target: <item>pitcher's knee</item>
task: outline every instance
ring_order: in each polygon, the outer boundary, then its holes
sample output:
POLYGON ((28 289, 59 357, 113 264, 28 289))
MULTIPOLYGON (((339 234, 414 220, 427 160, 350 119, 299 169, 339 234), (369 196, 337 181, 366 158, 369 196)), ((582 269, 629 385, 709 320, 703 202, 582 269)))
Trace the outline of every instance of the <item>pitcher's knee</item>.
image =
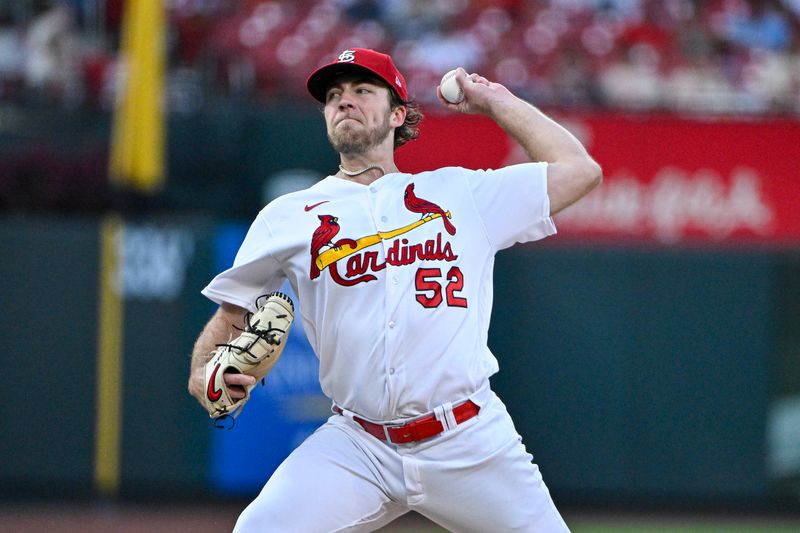
POLYGON ((270 512, 270 510, 262 505, 256 506, 251 503, 239 516, 234 529, 234 533, 247 533, 276 532, 291 531, 288 524, 282 523, 282 518, 275 513, 270 512))

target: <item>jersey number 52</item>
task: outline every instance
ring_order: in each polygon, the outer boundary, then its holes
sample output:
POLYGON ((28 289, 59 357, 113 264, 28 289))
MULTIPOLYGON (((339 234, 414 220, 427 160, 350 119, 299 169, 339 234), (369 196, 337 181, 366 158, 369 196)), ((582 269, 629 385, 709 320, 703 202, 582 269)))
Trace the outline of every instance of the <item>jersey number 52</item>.
POLYGON ((462 272, 457 266, 453 266, 442 280, 441 268, 419 268, 414 279, 417 292, 416 299, 421 305, 427 308, 437 308, 445 298, 448 307, 468 307, 467 299, 458 295, 463 288, 464 282, 462 272), (443 283, 447 283, 444 287, 444 299, 443 296, 443 283))

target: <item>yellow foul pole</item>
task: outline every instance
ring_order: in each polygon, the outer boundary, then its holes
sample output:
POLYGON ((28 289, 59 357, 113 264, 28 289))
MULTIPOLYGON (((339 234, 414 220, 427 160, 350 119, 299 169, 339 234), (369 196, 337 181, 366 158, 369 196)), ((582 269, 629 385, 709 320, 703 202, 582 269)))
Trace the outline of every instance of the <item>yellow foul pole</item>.
POLYGON ((164 75, 165 53, 165 16, 162 0, 127 0, 123 22, 121 56, 123 68, 122 82, 114 114, 109 171, 112 182, 145 193, 157 191, 162 185, 164 177, 164 75))

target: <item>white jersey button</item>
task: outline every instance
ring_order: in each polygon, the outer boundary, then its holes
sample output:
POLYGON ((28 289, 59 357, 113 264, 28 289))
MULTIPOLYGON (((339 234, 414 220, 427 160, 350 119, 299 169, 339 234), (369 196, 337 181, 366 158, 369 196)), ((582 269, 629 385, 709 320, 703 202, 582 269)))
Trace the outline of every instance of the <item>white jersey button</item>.
POLYGON ((388 327, 391 329, 393 329, 395 326, 396 325, 394 321, 390 321, 388 324, 388 327))
POLYGON ((386 222, 388 221, 388 217, 384 216, 382 216, 381 219, 382 222, 386 222))
POLYGON ((375 193, 377 192, 377 189, 374 187, 370 187, 370 192, 375 193))
POLYGON ((395 373, 395 369, 393 367, 389 369, 389 374, 392 375, 395 373))
POLYGON ((399 282, 398 278, 396 276, 392 278, 392 283, 395 285, 397 285, 399 282))

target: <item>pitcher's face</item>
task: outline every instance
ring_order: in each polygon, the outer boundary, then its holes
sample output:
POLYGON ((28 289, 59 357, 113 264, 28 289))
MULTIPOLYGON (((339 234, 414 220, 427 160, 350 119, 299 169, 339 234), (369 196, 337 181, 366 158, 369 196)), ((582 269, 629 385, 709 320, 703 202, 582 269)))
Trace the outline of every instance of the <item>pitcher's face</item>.
POLYGON ((347 154, 362 154, 383 143, 398 125, 393 125, 394 114, 391 109, 389 89, 378 82, 366 78, 337 81, 327 91, 324 111, 329 141, 337 152, 347 154))

